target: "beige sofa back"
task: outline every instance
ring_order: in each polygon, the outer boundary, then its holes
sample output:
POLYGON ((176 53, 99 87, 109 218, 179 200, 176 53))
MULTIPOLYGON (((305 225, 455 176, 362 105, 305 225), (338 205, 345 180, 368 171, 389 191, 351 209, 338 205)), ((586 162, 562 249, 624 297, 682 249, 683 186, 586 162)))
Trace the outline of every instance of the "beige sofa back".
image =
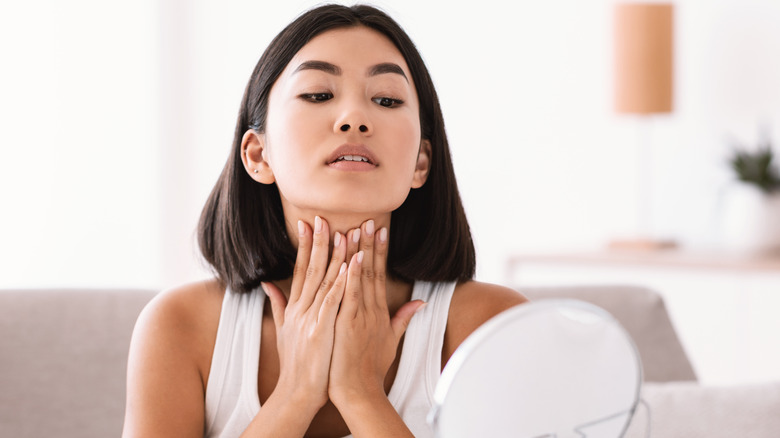
MULTIPOLYGON (((0 290, 0 436, 18 438, 54 436, 65 438, 111 437, 121 435, 125 401, 126 362, 131 334, 136 318, 145 304, 156 294, 152 290, 0 290)), ((567 297, 589 301, 604 308, 615 316, 635 339, 644 362, 645 380, 687 380, 695 377, 668 319, 660 296, 649 290, 631 287, 554 288, 522 289, 523 293, 534 299, 567 297)))
POLYGON ((125 402, 126 363, 130 338, 135 321, 142 308, 154 295, 153 291, 131 290, 0 290, 0 436, 20 438, 59 437, 119 437, 121 433, 125 402))

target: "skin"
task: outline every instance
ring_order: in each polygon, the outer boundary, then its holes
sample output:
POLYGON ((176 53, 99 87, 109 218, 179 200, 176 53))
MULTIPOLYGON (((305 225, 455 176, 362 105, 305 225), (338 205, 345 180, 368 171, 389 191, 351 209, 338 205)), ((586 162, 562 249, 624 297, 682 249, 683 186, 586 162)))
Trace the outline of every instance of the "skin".
MULTIPOLYGON (((391 214, 412 190, 425 184, 430 163, 430 142, 421 138, 416 90, 404 59, 392 43, 374 30, 361 27, 326 31, 301 48, 271 89, 267 125, 263 134, 250 130, 243 137, 242 147, 245 169, 260 184, 278 184, 288 230, 298 251, 293 277, 284 281, 262 284, 271 305, 265 305, 259 361, 258 394, 262 407, 242 437, 341 437, 350 433, 357 437, 400 437, 412 435, 387 399, 398 365, 403 335, 413 315, 425 304, 411 299, 412 285, 387 277, 386 264, 391 214), (329 158, 343 144, 362 147, 371 157, 371 164, 333 164, 329 158), (400 67, 395 73, 375 67, 390 64, 400 67), (322 61, 338 69, 322 69, 322 61)), ((198 437, 203 435, 205 393, 225 289, 216 279, 187 285, 161 293, 141 313, 133 337, 128 368, 128 398, 124 437, 198 437)), ((477 327, 500 312, 526 300, 508 288, 471 281, 457 285, 452 299, 442 352, 442 367, 460 343, 477 327)))

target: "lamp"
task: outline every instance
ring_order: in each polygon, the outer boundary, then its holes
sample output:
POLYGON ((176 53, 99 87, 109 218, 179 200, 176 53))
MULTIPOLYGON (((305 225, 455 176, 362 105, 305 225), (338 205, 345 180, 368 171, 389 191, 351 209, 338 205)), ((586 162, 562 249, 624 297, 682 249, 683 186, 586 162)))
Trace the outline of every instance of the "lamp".
POLYGON ((610 248, 627 249, 657 249, 675 247, 674 241, 656 239, 652 232, 652 160, 651 123, 654 116, 673 112, 673 5, 669 3, 618 3, 615 8, 615 53, 615 95, 614 108, 617 113, 637 116, 639 140, 637 179, 637 199, 638 205, 636 235, 629 239, 614 240, 610 244, 610 248))

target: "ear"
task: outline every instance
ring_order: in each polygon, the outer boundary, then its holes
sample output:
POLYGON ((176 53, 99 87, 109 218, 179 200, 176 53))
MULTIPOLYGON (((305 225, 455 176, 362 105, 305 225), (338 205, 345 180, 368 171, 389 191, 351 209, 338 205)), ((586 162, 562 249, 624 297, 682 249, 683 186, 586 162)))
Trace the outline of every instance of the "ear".
POLYGON ((432 149, 430 141, 424 138, 421 142, 420 148, 417 159, 416 167, 414 172, 412 186, 413 189, 422 187, 426 181, 430 170, 430 161, 432 153, 432 149))
POLYGON ((263 134, 257 133, 254 129, 247 130, 242 138, 241 149, 241 158, 246 171, 253 180, 265 184, 271 184, 276 181, 272 170, 267 160, 267 150, 265 146, 265 139, 263 134))

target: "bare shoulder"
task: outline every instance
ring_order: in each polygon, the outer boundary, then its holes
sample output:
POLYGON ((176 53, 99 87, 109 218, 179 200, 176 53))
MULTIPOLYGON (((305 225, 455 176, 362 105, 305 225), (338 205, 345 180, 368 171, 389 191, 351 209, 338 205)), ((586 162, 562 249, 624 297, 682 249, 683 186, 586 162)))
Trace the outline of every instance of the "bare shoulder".
POLYGON ((505 310, 528 301, 523 295, 513 289, 498 285, 473 281, 457 284, 452 298, 445 336, 442 354, 442 367, 455 350, 471 333, 488 320, 505 310))
POLYGON ((198 367, 203 376, 207 375, 219 320, 225 289, 217 280, 212 279, 187 284, 160 292, 146 307, 140 317, 135 330, 152 329, 156 338, 178 346, 177 350, 186 350, 186 354, 198 363, 198 367))
POLYGON ((217 280, 211 279, 187 284, 162 291, 151 300, 144 309, 140 318, 159 319, 158 323, 171 323, 176 325, 197 323, 206 313, 212 313, 216 309, 219 313, 225 289, 217 280))
POLYGON ((450 310, 450 314, 455 316, 459 319, 465 317, 483 319, 480 323, 513 306, 521 304, 528 300, 516 290, 503 286, 493 284, 474 281, 468 281, 457 285, 454 292, 450 310))
POLYGON ((218 326, 224 289, 215 279, 188 284, 161 292, 151 300, 140 314, 133 333, 128 361, 127 400, 124 433, 124 437, 202 435, 203 415, 203 404, 206 384, 218 326))
POLYGON ((186 284, 178 287, 165 290, 156 295, 145 307, 138 319, 136 330, 142 329, 149 325, 161 334, 180 335, 191 335, 195 334, 208 325, 208 321, 213 321, 215 316, 218 323, 224 289, 216 280, 207 280, 186 284))

